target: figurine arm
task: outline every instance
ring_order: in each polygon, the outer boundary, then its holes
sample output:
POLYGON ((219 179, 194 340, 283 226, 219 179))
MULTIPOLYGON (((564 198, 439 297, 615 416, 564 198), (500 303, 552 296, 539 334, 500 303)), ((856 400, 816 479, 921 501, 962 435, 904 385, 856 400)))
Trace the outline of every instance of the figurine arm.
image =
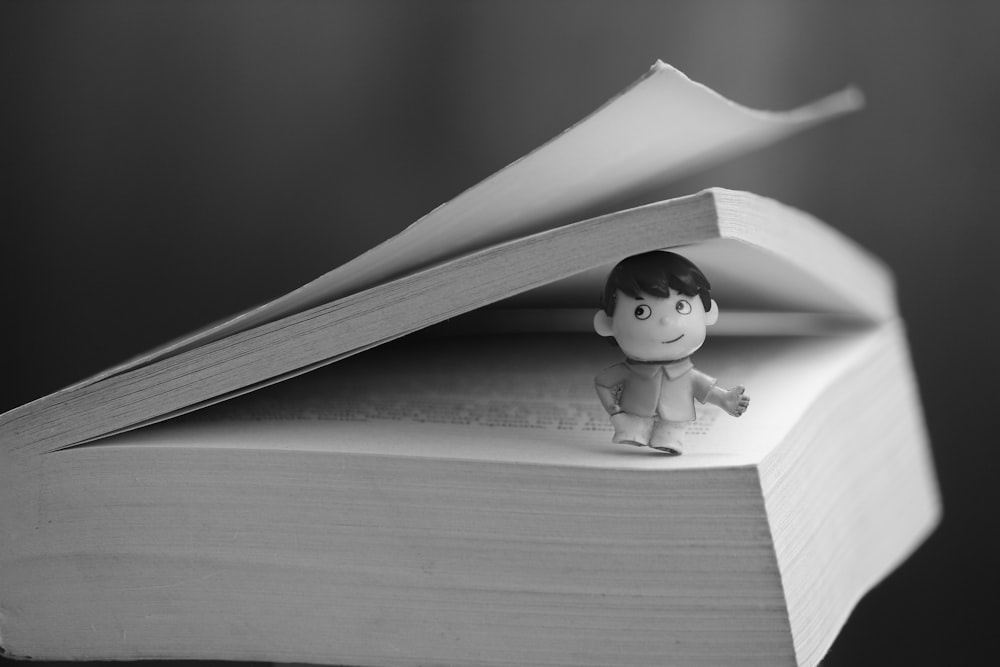
POLYGON ((741 385, 727 391, 717 386, 713 386, 708 393, 706 402, 714 404, 720 407, 732 416, 739 417, 747 410, 750 402, 750 398, 745 392, 745 388, 741 385))
POLYGON ((618 393, 614 388, 603 386, 595 380, 595 389, 600 402, 609 415, 613 415, 622 411, 617 399, 618 393))
POLYGON ((617 364, 606 369, 595 377, 595 390, 600 401, 605 410, 612 415, 622 412, 620 401, 622 386, 624 379, 623 375, 624 369, 624 364, 617 364))

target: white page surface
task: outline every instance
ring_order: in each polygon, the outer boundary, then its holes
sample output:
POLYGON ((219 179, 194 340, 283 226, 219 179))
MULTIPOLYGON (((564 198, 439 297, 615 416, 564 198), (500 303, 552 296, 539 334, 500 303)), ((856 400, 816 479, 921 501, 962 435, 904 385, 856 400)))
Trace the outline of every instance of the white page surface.
POLYGON ((857 89, 849 88, 787 113, 760 111, 740 106, 662 62, 657 62, 645 76, 562 134, 422 217, 397 235, 342 266, 281 297, 178 340, 101 374, 113 374, 363 289, 449 257, 540 231, 571 220, 602 202, 614 201, 656 186, 859 108, 863 101, 857 89))
POLYGON ((645 76, 589 116, 539 148, 427 214, 394 237, 318 279, 256 311, 250 319, 290 312, 349 294, 443 259, 550 228, 553 224, 604 201, 614 200, 674 179, 857 108, 862 104, 859 92, 850 88, 790 112, 765 112, 742 107, 659 61, 645 76))
POLYGON ((698 368, 718 378, 720 386, 745 385, 752 400, 749 411, 737 420, 713 405, 698 405, 699 420, 683 425, 684 456, 671 457, 634 447, 611 443, 611 426, 593 390, 593 376, 605 367, 621 360, 621 352, 594 334, 550 337, 472 337, 462 340, 430 340, 389 345, 282 384, 205 409, 190 416, 110 438, 89 446, 234 448, 324 451, 607 468, 692 468, 757 464, 782 440, 838 375, 869 357, 879 340, 878 332, 845 337, 711 340, 692 358, 698 368))

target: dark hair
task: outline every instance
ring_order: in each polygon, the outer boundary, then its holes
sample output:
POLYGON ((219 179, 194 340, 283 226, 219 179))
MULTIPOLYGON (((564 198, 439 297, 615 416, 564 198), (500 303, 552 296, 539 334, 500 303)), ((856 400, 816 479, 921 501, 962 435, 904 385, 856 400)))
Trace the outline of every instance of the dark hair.
POLYGON ((620 290, 632 298, 639 297, 640 292, 663 298, 669 297, 671 288, 689 297, 700 297, 706 313, 711 309, 710 283, 702 272, 692 262, 677 254, 665 251, 653 251, 626 258, 617 264, 608 276, 601 299, 601 307, 608 316, 613 316, 616 303, 616 291, 620 290))

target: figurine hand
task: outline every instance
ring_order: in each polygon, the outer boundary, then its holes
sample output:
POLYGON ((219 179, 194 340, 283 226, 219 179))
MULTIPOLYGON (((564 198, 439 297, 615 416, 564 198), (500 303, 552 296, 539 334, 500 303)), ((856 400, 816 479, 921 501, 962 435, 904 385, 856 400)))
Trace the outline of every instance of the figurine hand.
POLYGON ((745 387, 740 385, 724 393, 723 399, 720 404, 723 409, 733 416, 740 417, 747 409, 750 402, 750 397, 745 394, 745 387))

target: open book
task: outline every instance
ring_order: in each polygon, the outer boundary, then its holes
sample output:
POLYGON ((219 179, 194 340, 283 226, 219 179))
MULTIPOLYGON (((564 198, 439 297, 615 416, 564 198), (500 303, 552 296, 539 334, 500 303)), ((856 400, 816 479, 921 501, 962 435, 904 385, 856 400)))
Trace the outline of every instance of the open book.
POLYGON ((290 294, 171 343, 0 416, 0 643, 8 654, 41 658, 209 658, 361 664, 817 664, 858 598, 918 544, 937 521, 938 502, 905 340, 888 271, 865 251, 812 217, 763 197, 715 188, 669 201, 642 200, 668 180, 857 108, 860 96, 850 89, 788 113, 746 110, 659 62, 647 75, 555 139, 428 214, 395 237, 290 294), (707 408, 685 435, 689 453, 671 460, 610 444, 606 417, 593 394, 593 377, 617 352, 587 329, 606 270, 624 256, 667 247, 679 248, 708 274, 722 311, 719 336, 698 353, 698 367, 750 386, 754 408, 737 422, 707 408))

